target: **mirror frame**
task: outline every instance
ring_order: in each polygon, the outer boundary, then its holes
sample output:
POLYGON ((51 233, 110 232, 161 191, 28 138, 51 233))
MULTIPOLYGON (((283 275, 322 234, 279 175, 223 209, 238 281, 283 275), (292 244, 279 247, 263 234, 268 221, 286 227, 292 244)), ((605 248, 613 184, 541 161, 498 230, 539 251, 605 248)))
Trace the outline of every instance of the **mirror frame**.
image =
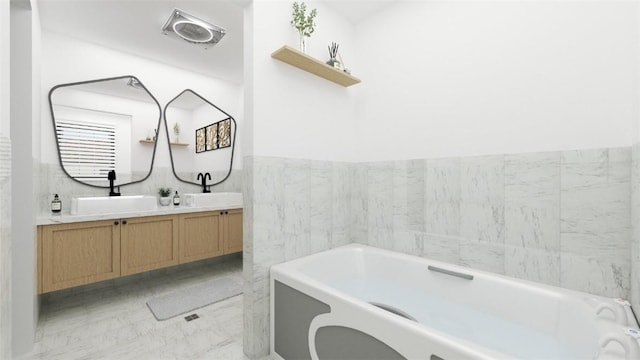
POLYGON ((190 92, 228 117, 233 124, 233 130, 231 148, 231 155, 229 164, 229 168, 225 177, 221 180, 215 183, 206 185, 206 189, 210 189, 210 187, 218 185, 227 180, 231 174, 233 166, 233 161, 235 150, 235 144, 237 128, 237 124, 233 116, 232 116, 209 101, 196 92, 190 89, 185 89, 167 103, 164 108, 163 114, 165 126, 167 145, 169 148, 169 152, 173 174, 176 179, 182 182, 202 187, 201 183, 194 182, 182 179, 176 172, 170 141, 169 142, 170 137, 166 115, 169 105, 178 99, 182 95, 187 92, 190 92))
MULTIPOLYGON (((108 185, 103 186, 87 183, 79 180, 69 174, 65 168, 61 157, 59 142, 56 132, 56 122, 53 108, 52 95, 55 90, 59 88, 113 80, 118 80, 128 78, 134 78, 149 95, 158 108, 159 113, 157 126, 156 127, 157 131, 160 131, 160 127, 162 120, 162 107, 154 96, 138 78, 132 75, 124 75, 113 77, 105 78, 83 81, 60 84, 53 87, 48 94, 49 107, 53 126, 53 131, 60 165, 64 173, 73 180, 81 184, 95 188, 108 189, 108 185)), ((149 171, 145 177, 139 180, 129 182, 120 184, 114 184, 114 186, 119 187, 142 182, 149 178, 152 172, 158 141, 154 143, 153 151, 149 171)))

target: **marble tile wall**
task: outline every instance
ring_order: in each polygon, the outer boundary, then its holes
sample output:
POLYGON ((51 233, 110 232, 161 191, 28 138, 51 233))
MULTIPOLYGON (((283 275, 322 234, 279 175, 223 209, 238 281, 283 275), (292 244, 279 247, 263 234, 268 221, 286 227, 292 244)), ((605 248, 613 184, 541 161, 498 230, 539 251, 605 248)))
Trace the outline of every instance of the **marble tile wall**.
POLYGON ((560 187, 561 157, 559 152, 509 155, 505 156, 505 179, 504 183, 505 205, 504 211, 505 241, 505 273, 512 276, 554 285, 560 285, 560 264, 558 255, 560 248, 560 187))
POLYGON ((245 282, 244 305, 244 350, 252 359, 266 355, 269 350, 269 269, 272 265, 335 247, 352 243, 351 225, 352 183, 353 170, 350 164, 337 162, 302 160, 267 157, 244 157, 244 239, 244 274, 245 282))
MULTIPOLYGON (((244 305, 244 350, 250 357, 259 357, 267 354, 269 347, 269 266, 351 242, 358 242, 522 278, 608 296, 629 297, 631 289, 631 161, 631 147, 574 151, 363 163, 348 163, 264 157, 245 157, 243 171, 234 171, 230 179, 213 191, 243 191, 245 198, 244 219, 245 223, 244 266, 245 290, 244 305)), ((85 187, 68 179, 57 165, 41 165, 39 205, 41 212, 48 213, 52 193, 58 192, 67 206, 72 196, 104 195, 104 190, 85 187)), ((155 168, 148 181, 121 189, 123 193, 155 194, 158 187, 169 186, 184 192, 199 191, 198 187, 177 182, 170 168, 155 168)))
POLYGON ((631 243, 632 247, 631 268, 631 300, 632 304, 635 309, 640 309, 640 143, 635 143, 632 149, 632 183, 631 212, 632 236, 631 243))
MULTIPOLYGON (((244 160, 245 227, 244 264, 245 289, 244 350, 253 359, 265 355, 269 352, 269 266, 351 242, 356 242, 472 267, 510 276, 607 296, 628 298, 631 290, 631 147, 572 151, 363 163, 342 163, 262 157, 249 157, 244 160)), ((636 250, 633 260, 634 269, 640 270, 640 256, 636 250)), ((640 173, 640 159, 634 157, 634 172, 640 173)), ((634 206, 640 207, 640 195, 634 192, 634 206)), ((640 247, 640 237, 635 235, 634 248, 640 247)), ((640 150, 635 146, 635 154, 640 155, 640 150)))
POLYGON ((588 150, 371 163, 354 165, 353 218, 355 241, 516 277, 612 297, 626 297, 630 295, 631 238, 630 202, 631 192, 631 148, 613 148, 588 150))
POLYGON ((0 135, 0 359, 11 359, 11 301, 10 297, 11 293, 11 255, 12 257, 11 245, 11 143, 9 139, 0 135))
MULTIPOLYGON (((63 211, 70 209, 71 198, 82 196, 108 196, 108 189, 90 187, 79 183, 69 178, 58 164, 40 164, 39 168, 38 183, 38 216, 45 216, 50 214, 50 204, 54 193, 58 194, 63 203, 63 211)), ((201 192, 201 187, 185 183, 176 179, 171 168, 161 167, 155 167, 149 178, 140 183, 121 187, 120 191, 123 195, 138 194, 158 196, 158 187, 168 187, 179 192, 180 194, 196 192, 201 192)), ((228 179, 222 183, 211 188, 211 192, 242 192, 242 170, 233 170, 228 179)))
POLYGON ((560 242, 561 286, 603 295, 628 298, 630 289, 631 217, 631 148, 616 148, 563 152, 561 167, 561 204, 560 223, 561 227, 560 242))

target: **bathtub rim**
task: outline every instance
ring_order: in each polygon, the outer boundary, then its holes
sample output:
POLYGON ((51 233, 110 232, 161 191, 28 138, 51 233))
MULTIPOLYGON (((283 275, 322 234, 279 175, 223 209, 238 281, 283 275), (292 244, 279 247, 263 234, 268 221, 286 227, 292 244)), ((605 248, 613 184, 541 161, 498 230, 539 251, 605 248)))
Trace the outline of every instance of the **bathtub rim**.
MULTIPOLYGON (((280 273, 270 276, 270 293, 274 294, 275 280, 295 289, 300 292, 326 304, 334 311, 331 302, 337 301, 359 309, 368 314, 396 326, 407 327, 412 331, 423 336, 459 349, 463 352, 468 353, 469 358, 481 360, 510 359, 515 359, 507 354, 501 353, 472 342, 459 338, 390 313, 353 296, 346 294, 305 275, 303 279, 280 273)), ((275 330, 274 316, 270 315, 270 355, 276 359, 285 360, 275 352, 275 339, 273 335, 275 330)), ((363 332, 369 330, 346 321, 338 320, 332 324, 347 326, 363 332)), ((270 296, 270 314, 274 313, 275 300, 274 296, 270 296)), ((326 314, 320 314, 313 319, 312 324, 319 318, 324 318, 326 314)), ((416 357, 407 357, 397 349, 393 349, 400 353, 408 359, 416 357)))
MULTIPOLYGON (((591 297, 597 300, 611 301, 611 298, 524 279, 515 278, 509 276, 417 256, 357 243, 353 243, 309 255, 274 265, 270 267, 269 272, 270 276, 269 280, 271 294, 273 294, 274 281, 277 280, 301 292, 321 301, 329 297, 348 304, 355 307, 359 307, 371 315, 381 318, 398 326, 406 327, 429 338, 434 338, 471 352, 477 359, 513 358, 512 355, 497 352, 474 342, 468 341, 403 318, 376 307, 356 297, 340 291, 331 286, 308 275, 300 270, 301 266, 309 262, 311 258, 319 258, 337 251, 354 251, 358 253, 367 252, 402 259, 415 260, 452 270, 470 274, 479 279, 487 277, 510 286, 514 285, 543 292, 547 295, 551 294, 561 300, 564 296, 573 299, 591 297)), ((280 359, 274 348, 274 318, 270 315, 270 354, 280 359)), ((619 324, 613 323, 609 324, 606 320, 597 319, 604 322, 605 327, 617 328, 619 324)), ((274 297, 270 295, 270 310, 272 315, 274 310, 274 297)), ((327 305, 331 306, 331 302, 327 301, 327 305)))

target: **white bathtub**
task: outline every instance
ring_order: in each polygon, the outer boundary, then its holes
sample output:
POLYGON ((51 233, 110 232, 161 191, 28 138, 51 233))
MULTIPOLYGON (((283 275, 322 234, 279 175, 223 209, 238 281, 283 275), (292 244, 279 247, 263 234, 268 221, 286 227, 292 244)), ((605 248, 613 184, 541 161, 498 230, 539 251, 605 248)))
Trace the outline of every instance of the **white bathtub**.
POLYGON ((494 274, 366 246, 353 244, 273 266, 270 271, 271 301, 271 354, 274 359, 322 359, 326 358, 397 359, 640 359, 637 324, 630 307, 625 302, 494 274), (414 318, 409 319, 371 304, 378 303, 414 318))

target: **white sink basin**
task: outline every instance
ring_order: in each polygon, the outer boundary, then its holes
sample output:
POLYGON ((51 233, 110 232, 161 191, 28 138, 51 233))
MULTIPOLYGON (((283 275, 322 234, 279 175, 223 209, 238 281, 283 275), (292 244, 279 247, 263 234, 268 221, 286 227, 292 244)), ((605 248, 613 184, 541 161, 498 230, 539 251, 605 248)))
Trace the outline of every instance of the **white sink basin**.
POLYGON ((136 195, 132 196, 97 197, 85 197, 73 198, 71 204, 71 215, 93 215, 119 213, 156 210, 157 206, 157 199, 153 196, 136 195))
POLYGON ((242 193, 236 192, 221 192, 219 193, 198 193, 184 194, 185 204, 186 206, 197 207, 213 207, 236 208, 241 208, 243 204, 243 198, 242 193))

